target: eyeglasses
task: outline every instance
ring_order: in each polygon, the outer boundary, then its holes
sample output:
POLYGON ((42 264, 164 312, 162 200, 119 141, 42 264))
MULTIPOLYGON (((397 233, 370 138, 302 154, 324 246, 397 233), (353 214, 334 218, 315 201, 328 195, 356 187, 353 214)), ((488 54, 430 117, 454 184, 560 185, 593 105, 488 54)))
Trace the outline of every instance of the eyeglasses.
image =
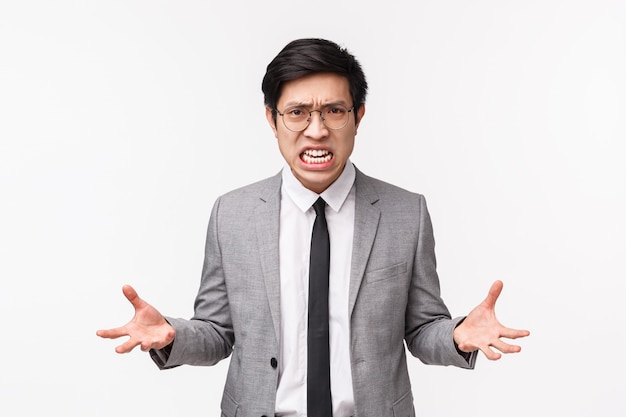
POLYGON ((353 111, 354 107, 348 108, 341 104, 333 104, 322 107, 320 110, 310 110, 301 106, 295 106, 287 108, 282 114, 276 108, 277 114, 281 116, 284 124, 287 129, 294 132, 300 132, 304 130, 309 126, 313 112, 319 112, 322 122, 328 129, 337 130, 344 128, 347 124, 349 119, 349 113, 353 111))

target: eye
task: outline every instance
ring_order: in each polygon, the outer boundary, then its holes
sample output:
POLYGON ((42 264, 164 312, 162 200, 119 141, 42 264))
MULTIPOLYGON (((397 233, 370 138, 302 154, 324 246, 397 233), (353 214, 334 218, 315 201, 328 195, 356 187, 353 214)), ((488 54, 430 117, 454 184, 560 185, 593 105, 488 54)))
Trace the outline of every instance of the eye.
POLYGON ((347 111, 346 110, 343 106, 340 106, 336 105, 338 106, 333 106, 327 107, 324 111, 325 118, 329 119, 330 120, 342 120, 345 116, 347 111))
POLYGON ((333 106, 335 107, 329 107, 326 111, 327 114, 339 116, 345 113, 346 111, 347 110, 342 107, 338 106, 333 106))
POLYGON ((304 110, 300 108, 290 108, 285 111, 285 114, 290 117, 295 118, 303 117, 306 114, 304 110))

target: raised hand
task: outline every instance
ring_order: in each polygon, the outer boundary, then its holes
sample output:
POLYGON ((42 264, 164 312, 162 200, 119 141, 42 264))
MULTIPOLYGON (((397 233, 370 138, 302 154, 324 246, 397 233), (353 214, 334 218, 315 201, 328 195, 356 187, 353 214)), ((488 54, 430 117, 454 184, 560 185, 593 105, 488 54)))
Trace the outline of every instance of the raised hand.
POLYGON ((494 348, 503 353, 515 353, 520 352, 521 348, 520 346, 508 344, 501 340, 501 338, 515 339, 528 336, 530 332, 526 330, 518 330, 505 327, 497 320, 495 313, 495 305, 503 287, 502 281, 496 281, 492 285, 486 298, 476 307, 471 311, 465 319, 454 331, 454 339, 459 349, 464 352, 471 352, 479 349, 488 359, 493 360, 500 359, 501 354, 491 349, 494 348))
POLYGON ((124 336, 129 336, 128 340, 114 349, 118 353, 127 353, 133 350, 139 344, 142 351, 147 351, 151 349, 160 349, 168 345, 174 340, 175 334, 174 329, 155 308, 140 298, 135 290, 129 285, 125 285, 122 290, 125 296, 133 306, 135 310, 135 314, 131 321, 122 327, 104 330, 98 330, 95 335, 109 339, 115 339, 124 336))

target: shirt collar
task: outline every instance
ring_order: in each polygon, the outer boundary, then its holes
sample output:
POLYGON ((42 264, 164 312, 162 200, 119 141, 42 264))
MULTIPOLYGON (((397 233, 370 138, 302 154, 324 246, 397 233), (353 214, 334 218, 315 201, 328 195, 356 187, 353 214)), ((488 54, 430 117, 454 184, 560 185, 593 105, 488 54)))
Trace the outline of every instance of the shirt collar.
POLYGON ((296 205, 305 213, 314 203, 321 196, 331 208, 331 209, 338 213, 350 192, 354 184, 356 174, 354 166, 349 159, 340 176, 325 190, 320 194, 315 193, 302 185, 293 174, 288 164, 282 169, 282 187, 296 205))

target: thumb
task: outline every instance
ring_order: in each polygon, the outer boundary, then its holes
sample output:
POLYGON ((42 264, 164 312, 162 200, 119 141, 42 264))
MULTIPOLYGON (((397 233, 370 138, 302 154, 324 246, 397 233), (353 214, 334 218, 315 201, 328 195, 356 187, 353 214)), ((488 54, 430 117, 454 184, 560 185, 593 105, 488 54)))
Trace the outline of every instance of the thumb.
POLYGON ((502 291, 503 285, 502 281, 496 280, 491 286, 487 296, 483 302, 489 307, 494 309, 496 302, 502 291))
POLYGON ((128 285, 124 285, 122 289, 124 295, 133 306, 136 309, 138 309, 144 305, 145 303, 138 295, 136 291, 132 286, 128 285))

